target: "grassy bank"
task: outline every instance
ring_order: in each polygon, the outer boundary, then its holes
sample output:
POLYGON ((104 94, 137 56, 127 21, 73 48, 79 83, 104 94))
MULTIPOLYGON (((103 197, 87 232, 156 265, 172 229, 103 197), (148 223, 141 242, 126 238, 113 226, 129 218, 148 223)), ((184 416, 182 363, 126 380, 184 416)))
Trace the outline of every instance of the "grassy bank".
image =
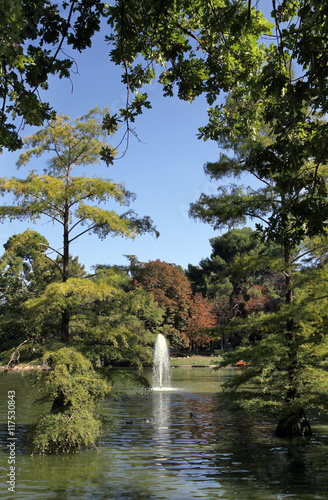
POLYGON ((171 366, 205 366, 214 365, 218 364, 221 360, 221 356, 198 356, 194 355, 196 356, 182 357, 177 357, 171 358, 171 366))

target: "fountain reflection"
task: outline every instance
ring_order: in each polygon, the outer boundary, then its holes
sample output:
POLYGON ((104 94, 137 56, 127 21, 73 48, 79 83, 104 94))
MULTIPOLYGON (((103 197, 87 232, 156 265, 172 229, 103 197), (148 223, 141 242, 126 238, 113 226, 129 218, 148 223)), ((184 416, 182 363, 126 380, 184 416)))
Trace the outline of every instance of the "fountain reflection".
POLYGON ((172 453, 171 424, 171 392, 159 391, 153 394, 153 414, 154 432, 153 436, 154 456, 154 462, 159 469, 166 470, 166 463, 170 460, 172 453))

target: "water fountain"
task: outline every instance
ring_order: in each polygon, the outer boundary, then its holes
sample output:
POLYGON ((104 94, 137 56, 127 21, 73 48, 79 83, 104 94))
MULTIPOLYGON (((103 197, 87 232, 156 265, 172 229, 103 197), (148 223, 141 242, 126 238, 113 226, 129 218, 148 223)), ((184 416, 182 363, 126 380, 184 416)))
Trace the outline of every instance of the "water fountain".
POLYGON ((169 354, 167 345, 165 337, 161 334, 158 334, 155 344, 153 359, 153 390, 163 390, 171 388, 171 371, 169 354))

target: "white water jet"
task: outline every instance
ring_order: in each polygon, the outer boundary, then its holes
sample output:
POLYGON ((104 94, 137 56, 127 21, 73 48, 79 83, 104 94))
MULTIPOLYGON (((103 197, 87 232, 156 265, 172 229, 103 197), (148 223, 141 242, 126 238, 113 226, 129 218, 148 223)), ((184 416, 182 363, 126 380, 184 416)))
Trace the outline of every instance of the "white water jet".
POLYGON ((155 344, 153 359, 153 390, 166 389, 171 389, 171 370, 169 354, 167 345, 165 337, 161 334, 158 334, 155 344))

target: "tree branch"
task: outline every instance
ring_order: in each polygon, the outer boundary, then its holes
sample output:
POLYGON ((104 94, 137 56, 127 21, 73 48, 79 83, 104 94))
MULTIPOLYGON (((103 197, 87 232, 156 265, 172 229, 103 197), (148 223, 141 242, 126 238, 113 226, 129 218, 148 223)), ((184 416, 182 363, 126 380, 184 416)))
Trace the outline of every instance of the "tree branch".
POLYGON ((71 0, 71 5, 68 17, 66 22, 66 26, 61 40, 53 58, 53 61, 55 61, 60 51, 64 41, 67 35, 69 27, 70 27, 70 23, 76 1, 77 0, 71 0))
POLYGON ((84 234, 94 229, 100 225, 97 224, 95 224, 89 227, 85 230, 74 237, 68 241, 70 242, 68 243, 71 243, 76 239, 83 235, 84 234))
POLYGON ((15 355, 17 355, 17 356, 16 360, 19 365, 19 360, 20 356, 19 349, 22 345, 28 342, 28 340, 25 340, 15 348, 14 352, 13 352, 9 361, 5 367, 5 370, 8 370, 9 368, 9 366, 14 360, 15 355))
POLYGON ((0 127, 2 128, 4 124, 6 99, 7 98, 8 90, 7 72, 6 63, 6 58, 4 54, 2 56, 4 77, 5 82, 6 80, 5 89, 5 93, 3 97, 3 104, 1 114, 1 123, 0 127))

